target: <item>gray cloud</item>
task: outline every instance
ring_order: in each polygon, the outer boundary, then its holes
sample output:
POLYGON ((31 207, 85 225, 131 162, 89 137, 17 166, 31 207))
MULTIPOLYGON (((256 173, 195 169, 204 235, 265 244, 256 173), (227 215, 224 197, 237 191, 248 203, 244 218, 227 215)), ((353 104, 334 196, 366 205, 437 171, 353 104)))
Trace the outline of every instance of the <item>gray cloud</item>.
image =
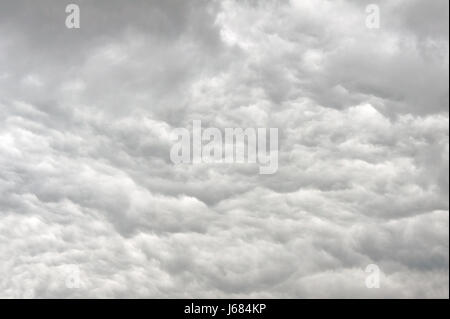
POLYGON ((448 151, 448 1, 380 1, 381 29, 372 30, 365 28, 365 1, 133 1, 77 1, 81 9, 81 29, 65 29, 65 3, 58 1, 0 1, 0 234, 0 297, 125 298, 171 297, 392 298, 448 298, 448 151), (259 175, 257 166, 230 164, 174 165, 169 158, 172 129, 189 126, 195 118, 213 127, 278 127, 280 132, 279 171, 273 175, 259 175), (371 263, 381 267, 381 289, 366 289, 364 268, 371 263), (81 288, 71 289, 65 284, 72 268, 78 266, 81 288))

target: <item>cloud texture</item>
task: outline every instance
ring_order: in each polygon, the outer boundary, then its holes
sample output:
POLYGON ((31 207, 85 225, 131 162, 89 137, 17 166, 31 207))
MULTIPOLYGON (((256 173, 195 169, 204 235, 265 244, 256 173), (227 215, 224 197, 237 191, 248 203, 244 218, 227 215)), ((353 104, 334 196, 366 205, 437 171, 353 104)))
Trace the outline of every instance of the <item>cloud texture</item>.
POLYGON ((81 29, 66 29, 64 1, 0 1, 0 297, 72 298, 257 297, 280 298, 449 297, 449 92, 448 0, 378 0, 381 12, 381 29, 368 29, 365 25, 367 2, 354 0, 228 1, 77 1, 81 10, 81 29), (280 132, 279 169, 275 175, 259 175, 256 165, 230 164, 174 165, 169 158, 173 128, 190 126, 194 119, 213 127, 278 127, 280 132), (381 270, 380 289, 366 289, 364 268, 370 264, 377 264, 381 270), (76 266, 82 283, 78 289, 67 288, 67 278, 76 266))

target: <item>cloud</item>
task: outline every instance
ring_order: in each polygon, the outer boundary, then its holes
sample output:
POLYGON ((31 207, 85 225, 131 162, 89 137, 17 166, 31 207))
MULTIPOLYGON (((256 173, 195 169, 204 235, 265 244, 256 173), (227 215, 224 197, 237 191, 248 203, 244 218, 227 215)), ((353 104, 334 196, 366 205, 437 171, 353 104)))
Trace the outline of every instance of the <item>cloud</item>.
POLYGON ((365 28, 365 3, 360 1, 136 1, 129 5, 119 1, 80 1, 81 29, 66 30, 64 4, 54 1, 0 1, 0 273, 0 297, 37 298, 165 298, 191 297, 370 298, 448 298, 448 120, 448 1, 380 1, 381 29, 373 30, 365 28), (175 165, 170 161, 171 133, 177 127, 187 127, 197 119, 206 127, 279 127, 279 169, 275 175, 259 175, 256 164, 227 164, 175 165), (381 288, 367 290, 365 267, 371 263, 381 267, 381 288), (80 281, 79 289, 66 286, 75 268, 80 281))

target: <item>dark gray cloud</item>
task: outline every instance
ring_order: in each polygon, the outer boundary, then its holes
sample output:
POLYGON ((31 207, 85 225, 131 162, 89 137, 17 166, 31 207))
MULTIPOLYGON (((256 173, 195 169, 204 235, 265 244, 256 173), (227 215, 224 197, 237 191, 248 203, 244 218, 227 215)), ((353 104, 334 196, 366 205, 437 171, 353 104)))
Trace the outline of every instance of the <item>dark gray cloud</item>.
POLYGON ((77 1, 81 10, 81 29, 70 30, 65 27, 65 3, 60 1, 0 1, 0 273, 0 297, 305 297, 406 297, 448 297, 448 151, 448 0, 380 1, 381 29, 372 30, 365 27, 365 5, 373 1, 132 1, 77 1), (278 127, 280 131, 279 169, 275 175, 259 175, 257 166, 229 164, 175 165, 169 159, 172 129, 189 126, 195 118, 213 127, 278 127), (367 290, 365 266, 376 263, 381 271, 381 288, 367 290), (79 270, 80 288, 72 289, 66 285, 75 268, 79 270))

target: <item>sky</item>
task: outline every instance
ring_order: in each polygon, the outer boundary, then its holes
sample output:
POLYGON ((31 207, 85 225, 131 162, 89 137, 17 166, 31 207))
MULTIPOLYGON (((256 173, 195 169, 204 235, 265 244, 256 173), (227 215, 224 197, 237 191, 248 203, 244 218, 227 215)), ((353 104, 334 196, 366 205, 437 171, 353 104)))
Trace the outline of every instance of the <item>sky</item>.
POLYGON ((449 298, 449 2, 445 0, 366 0, 214 1, 198 0, 142 1, 72 1, 80 7, 80 29, 65 27, 67 1, 0 0, 0 298, 449 298), (275 174, 261 175, 253 164, 174 164, 170 159, 173 129, 190 127, 195 119, 210 127, 279 128, 279 167, 275 174), (380 9, 380 28, 368 28, 366 6, 374 2, 380 9), (368 264, 379 269, 379 288, 367 288, 368 264))

